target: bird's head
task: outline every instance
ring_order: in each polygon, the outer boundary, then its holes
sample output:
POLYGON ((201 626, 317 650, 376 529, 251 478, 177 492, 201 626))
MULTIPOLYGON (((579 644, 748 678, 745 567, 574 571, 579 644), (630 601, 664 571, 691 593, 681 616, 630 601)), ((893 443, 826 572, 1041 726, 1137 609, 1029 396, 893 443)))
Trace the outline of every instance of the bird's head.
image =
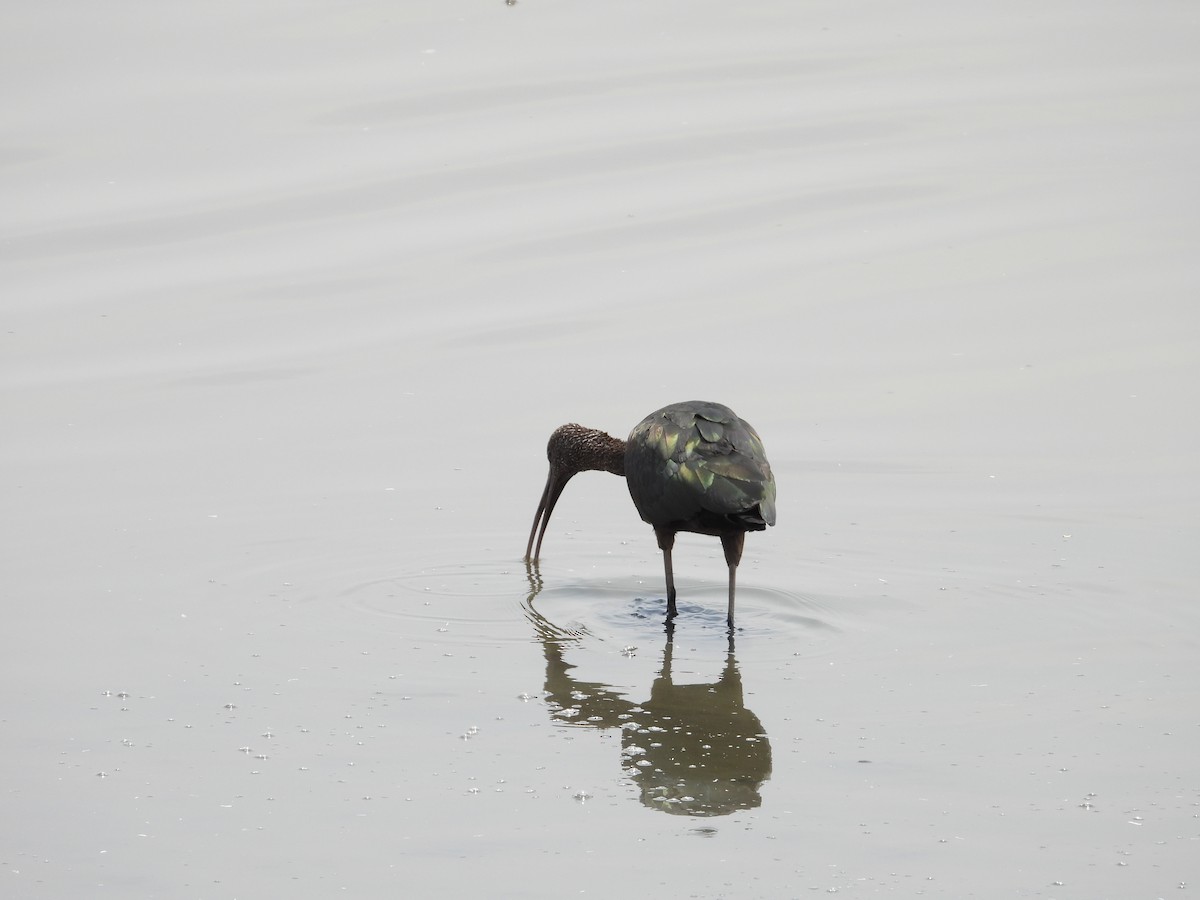
POLYGON ((592 470, 606 471, 621 476, 625 476, 625 442, 602 431, 571 423, 559 427, 551 434, 547 446, 549 473, 531 530, 525 556, 525 560, 536 562, 550 516, 565 485, 578 472, 592 470), (536 534, 536 549, 534 544, 536 534))

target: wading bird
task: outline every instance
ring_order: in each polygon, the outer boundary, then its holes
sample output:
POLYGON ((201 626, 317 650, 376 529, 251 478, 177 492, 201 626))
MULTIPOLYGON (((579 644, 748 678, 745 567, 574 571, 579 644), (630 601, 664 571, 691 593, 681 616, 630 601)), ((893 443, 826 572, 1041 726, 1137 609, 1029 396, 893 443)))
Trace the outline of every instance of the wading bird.
POLYGON ((728 625, 733 627, 736 573, 747 531, 758 531, 775 524, 776 485, 761 441, 754 429, 727 407, 711 402, 693 401, 668 405, 644 418, 625 441, 598 430, 575 424, 562 425, 551 434, 547 447, 549 472, 529 537, 524 560, 536 563, 549 519, 564 486, 578 471, 601 470, 625 477, 631 497, 643 521, 651 525, 664 556, 668 622, 677 614, 671 552, 679 530, 720 537, 728 567, 728 625))

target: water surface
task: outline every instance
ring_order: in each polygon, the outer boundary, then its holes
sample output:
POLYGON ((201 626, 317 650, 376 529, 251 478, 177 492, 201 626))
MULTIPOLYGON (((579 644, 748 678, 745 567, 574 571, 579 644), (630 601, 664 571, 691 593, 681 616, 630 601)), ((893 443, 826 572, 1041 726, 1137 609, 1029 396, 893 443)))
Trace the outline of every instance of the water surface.
POLYGON ((11 897, 613 896, 784 897, 812 894, 1081 898, 1181 896, 1199 881, 1197 434, 1197 24, 1184 6, 1061 2, 1000 7, 606 2, 432 3, 394 5, 14 7, 1 14, 0 61, 7 102, 0 148, 0 265, 3 541, 1 891, 11 897), (566 420, 625 433, 652 408, 696 397, 730 404, 762 433, 779 483, 779 527, 748 537, 733 638, 723 628, 725 566, 716 540, 682 535, 675 553, 682 615, 664 629, 661 556, 619 481, 601 472, 575 478, 559 504, 536 572, 519 560, 544 477, 544 439, 566 420))

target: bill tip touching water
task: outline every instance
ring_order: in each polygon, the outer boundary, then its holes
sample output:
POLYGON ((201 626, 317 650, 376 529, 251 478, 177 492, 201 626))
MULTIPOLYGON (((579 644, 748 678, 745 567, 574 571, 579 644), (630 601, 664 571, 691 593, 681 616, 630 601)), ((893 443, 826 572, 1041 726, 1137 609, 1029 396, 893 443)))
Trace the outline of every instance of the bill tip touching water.
POLYGON ((525 555, 526 561, 537 562, 550 516, 567 482, 580 471, 600 470, 625 477, 629 492, 642 520, 652 526, 664 558, 668 622, 677 614, 671 554, 677 532, 684 531, 720 537, 728 568, 728 625, 733 627, 737 567, 741 559, 746 531, 760 531, 775 523, 776 484, 757 431, 725 405, 703 401, 689 401, 665 406, 644 418, 625 440, 574 423, 560 426, 551 435, 547 445, 549 472, 531 529, 525 555))

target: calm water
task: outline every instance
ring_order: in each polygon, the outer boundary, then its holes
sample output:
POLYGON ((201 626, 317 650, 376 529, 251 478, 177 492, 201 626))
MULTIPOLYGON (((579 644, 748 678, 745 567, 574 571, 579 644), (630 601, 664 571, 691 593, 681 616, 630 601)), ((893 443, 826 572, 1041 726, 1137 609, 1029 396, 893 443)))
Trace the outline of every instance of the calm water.
POLYGON ((10 897, 653 896, 779 898, 805 895, 1096 898, 1183 896, 1200 884, 1200 620, 1196 600, 1200 356, 1196 17, 1182 4, 844 5, 418 1, 403 5, 16 6, 0 14, 0 71, 7 104, 0 149, 0 263, 3 551, 1 893, 10 897), (597 472, 574 479, 557 510, 536 572, 519 560, 545 474, 544 439, 566 420, 624 433, 652 408, 697 397, 731 404, 763 434, 779 484, 779 527, 747 538, 733 639, 723 629, 725 571, 718 541, 683 535, 676 548, 681 614, 672 635, 664 631, 661 556, 618 479, 597 472))

